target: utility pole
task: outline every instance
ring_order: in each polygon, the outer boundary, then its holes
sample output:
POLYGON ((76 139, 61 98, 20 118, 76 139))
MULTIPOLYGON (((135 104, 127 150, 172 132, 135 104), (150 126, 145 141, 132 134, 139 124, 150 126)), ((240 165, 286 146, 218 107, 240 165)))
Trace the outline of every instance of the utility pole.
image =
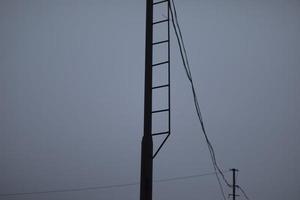
POLYGON ((141 161, 140 195, 140 200, 152 200, 153 166, 153 160, 161 149, 170 135, 171 130, 170 119, 170 49, 170 15, 169 11, 170 5, 170 1, 168 0, 152 1, 154 0, 146 0, 146 31, 145 54, 145 77, 144 100, 144 131, 142 140, 141 161), (163 88, 167 88, 168 101, 168 105, 162 109, 154 108, 152 106, 152 102, 153 90, 160 90, 167 91, 163 88), (168 112, 168 130, 158 130, 158 132, 152 133, 152 120, 153 114, 156 116, 168 112), (167 79, 167 83, 156 83, 156 85, 153 85, 152 80, 153 75, 152 73, 153 67, 163 67, 167 68, 168 74, 167 79), (165 28, 167 28, 167 37, 161 40, 156 38, 157 41, 153 41, 153 26, 157 29, 159 24, 165 24, 165 28), (167 58, 163 58, 165 61, 161 61, 157 58, 155 58, 153 63, 153 57, 154 45, 157 52, 157 48, 161 48, 165 45, 167 48, 167 58), (158 9, 165 7, 167 11, 167 19, 153 19, 153 14, 154 6, 158 9), (160 136, 164 135, 165 137, 162 142, 157 149, 153 152, 153 136, 160 136))
POLYGON ((141 169, 140 192, 140 200, 152 200, 152 188, 153 166, 153 150, 152 127, 152 59, 153 57, 152 52, 153 30, 152 24, 153 16, 153 0, 147 0, 146 7, 146 31, 145 64, 145 77, 144 100, 144 132, 142 140, 141 161, 141 169))
POLYGON ((233 189, 231 196, 232 194, 233 200, 234 200, 237 198, 235 197, 239 195, 236 195, 236 186, 237 188, 236 183, 236 172, 238 172, 238 169, 232 168, 234 169, 230 169, 231 172, 232 170, 232 176, 233 174, 232 178, 233 182, 232 183, 232 191, 233 189))

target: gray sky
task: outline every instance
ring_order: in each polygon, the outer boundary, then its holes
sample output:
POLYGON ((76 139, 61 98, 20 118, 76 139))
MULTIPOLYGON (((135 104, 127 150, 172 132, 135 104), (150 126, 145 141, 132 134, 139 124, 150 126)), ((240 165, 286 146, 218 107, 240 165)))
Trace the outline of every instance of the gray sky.
MULTIPOLYGON (((68 0, 0 0, 0 193, 28 192, 125 183, 139 181, 140 167, 140 148, 143 126, 144 47, 145 27, 145 1, 131 0, 124 1, 68 0)), ((294 0, 196 0, 176 0, 179 17, 189 57, 194 80, 208 134, 215 149, 218 161, 224 170, 235 167, 239 169, 238 182, 253 200, 298 200, 300 196, 300 155, 300 122, 300 67, 300 0, 294 0)), ((191 91, 181 63, 175 37, 172 31, 171 89, 172 93, 172 135, 154 162, 154 178, 158 179, 212 172, 212 167, 207 148, 194 110, 191 91)), ((195 179, 154 184, 154 199, 160 200, 169 199, 221 199, 215 175, 195 179)), ((122 188, 77 192, 33 195, 10 197, 0 197, 1 200, 57 200, 98 199, 113 200, 122 198, 126 200, 139 199, 139 185, 122 188)), ((231 180, 230 172, 225 174, 231 180)))

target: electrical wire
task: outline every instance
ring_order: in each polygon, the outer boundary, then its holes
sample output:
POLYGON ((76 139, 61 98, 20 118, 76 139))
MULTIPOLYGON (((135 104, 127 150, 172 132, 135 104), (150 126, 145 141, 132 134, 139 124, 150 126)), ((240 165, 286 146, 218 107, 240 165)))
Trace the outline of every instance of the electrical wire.
POLYGON ((42 191, 28 192, 10 193, 6 193, 0 194, 0 197, 15 196, 32 195, 41 194, 58 193, 76 192, 93 190, 108 189, 122 187, 126 187, 140 184, 138 182, 134 182, 132 183, 122 184, 110 185, 100 186, 86 187, 78 188, 66 189, 50 190, 42 191))
MULTIPOLYGON (((249 198, 246 193, 243 189, 244 188, 242 188, 238 185, 235 186, 243 193, 243 194, 246 199, 249 200, 249 198)), ((238 173, 239 175, 238 170, 236 174, 236 179, 238 179, 238 173)))
MULTIPOLYGON (((201 125, 201 128, 205 138, 210 154, 210 155, 215 172, 217 172, 218 171, 226 185, 231 188, 234 187, 227 180, 225 176, 219 166, 216 158, 214 149, 207 135, 203 120, 202 114, 200 108, 193 81, 187 54, 182 34, 180 26, 178 20, 176 8, 174 0, 170 0, 172 3, 169 8, 171 14, 173 27, 177 40, 178 43, 181 56, 183 65, 188 79, 191 85, 193 95, 194 103, 196 110, 197 115, 201 125)), ((215 173, 220 187, 220 190, 222 194, 224 200, 226 200, 224 190, 219 178, 218 173, 215 173)), ((241 190, 244 195, 246 199, 249 199, 245 192, 244 191, 240 186, 238 186, 241 190)))
MULTIPOLYGON (((178 180, 182 180, 191 179, 199 177, 214 175, 215 175, 216 172, 211 172, 209 173, 194 175, 179 177, 175 177, 171 178, 163 179, 154 180, 154 182, 168 182, 178 180)), ((229 170, 225 171, 222 172, 225 173, 230 172, 230 170, 229 170)))
MULTIPOLYGON (((74 188, 68 189, 48 190, 43 191, 27 192, 8 193, 4 193, 0 194, 0 197, 19 196, 30 195, 46 194, 55 193, 61 193, 76 192, 85 191, 100 190, 117 188, 121 188, 138 185, 141 183, 139 182, 130 182, 132 183, 116 184, 112 185, 94 186, 90 187, 74 188)), ((207 173, 191 175, 187 176, 180 176, 169 178, 163 179, 159 179, 153 181, 155 182, 171 182, 180 180, 184 180, 197 178, 205 176, 215 175, 215 172, 210 172, 212 173, 207 173)), ((226 173, 230 171, 228 169, 227 171, 223 171, 223 173, 226 173)))
POLYGON ((244 197, 248 200, 250 200, 246 193, 242 187, 238 185, 235 186, 242 192, 244 197))
MULTIPOLYGON (((172 7, 170 7, 170 11, 172 19, 173 19, 172 22, 176 37, 178 43, 183 65, 185 69, 186 74, 190 82, 192 89, 194 101, 194 104, 196 109, 197 115, 201 124, 201 127, 205 137, 208 147, 212 161, 215 172, 217 172, 217 169, 215 160, 214 151, 210 142, 206 134, 206 133, 199 104, 197 98, 195 90, 191 73, 188 62, 187 55, 186 51, 184 47, 184 43, 182 38, 182 34, 180 30, 179 24, 177 19, 177 15, 176 8, 174 2, 172 0, 172 4, 174 10, 174 14, 172 8, 172 7)), ((223 187, 220 181, 220 179, 217 173, 215 173, 220 189, 223 199, 226 200, 226 199, 223 187)))

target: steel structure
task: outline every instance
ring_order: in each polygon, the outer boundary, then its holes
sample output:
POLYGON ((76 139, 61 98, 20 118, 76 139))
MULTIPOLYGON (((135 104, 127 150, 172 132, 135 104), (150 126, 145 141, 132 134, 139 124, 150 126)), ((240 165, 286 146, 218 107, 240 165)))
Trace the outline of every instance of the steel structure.
POLYGON ((169 0, 159 0, 161 1, 146 0, 146 27, 145 60, 145 77, 144 100, 144 132, 142 140, 141 155, 141 168, 140 191, 140 200, 152 200, 153 167, 153 160, 156 156, 168 138, 170 134, 171 129, 170 120, 170 16, 169 12, 170 4, 169 0), (152 102, 153 94, 152 96, 154 90, 160 90, 164 88, 167 88, 168 104, 167 108, 153 110, 152 102), (168 113, 168 130, 165 130, 155 133, 152 132, 152 119, 153 115, 158 115, 166 112, 168 113), (167 79, 167 84, 162 84, 153 86, 153 69, 158 67, 167 67, 168 72, 167 79), (160 46, 162 45, 167 45, 167 59, 158 62, 153 59, 153 47, 160 46), (153 41, 153 30, 159 25, 164 25, 165 23, 167 30, 167 38, 159 41, 153 41), (153 11, 160 6, 167 6, 167 15, 166 19, 158 20, 153 22, 153 11), (165 138, 159 146, 157 150, 153 151, 153 136, 157 136, 159 135, 165 135, 165 138))

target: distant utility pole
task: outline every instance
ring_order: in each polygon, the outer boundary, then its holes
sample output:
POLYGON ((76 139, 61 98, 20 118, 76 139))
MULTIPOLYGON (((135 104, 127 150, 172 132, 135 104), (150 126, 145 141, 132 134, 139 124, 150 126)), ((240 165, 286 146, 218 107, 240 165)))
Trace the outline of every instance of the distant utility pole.
POLYGON ((232 194, 229 195, 233 197, 233 200, 237 199, 236 198, 236 196, 240 196, 238 195, 236 195, 236 186, 237 188, 236 181, 236 174, 238 171, 239 170, 234 168, 229 170, 232 171, 233 176, 232 179, 233 180, 232 183, 232 194))

